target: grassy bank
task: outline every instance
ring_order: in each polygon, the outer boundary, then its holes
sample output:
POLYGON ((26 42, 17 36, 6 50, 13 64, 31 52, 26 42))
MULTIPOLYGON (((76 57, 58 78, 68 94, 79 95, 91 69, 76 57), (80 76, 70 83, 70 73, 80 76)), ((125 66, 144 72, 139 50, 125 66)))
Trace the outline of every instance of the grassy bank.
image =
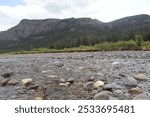
POLYGON ((137 41, 131 40, 127 41, 123 41, 113 42, 108 42, 97 44, 93 46, 83 46, 71 48, 66 48, 58 50, 56 49, 41 48, 33 49, 29 51, 24 51, 26 50, 11 52, 9 53, 16 54, 27 54, 42 53, 52 53, 67 52, 80 52, 95 51, 118 51, 133 50, 150 50, 150 41, 146 41, 142 42, 143 43, 139 46, 137 45, 137 41))

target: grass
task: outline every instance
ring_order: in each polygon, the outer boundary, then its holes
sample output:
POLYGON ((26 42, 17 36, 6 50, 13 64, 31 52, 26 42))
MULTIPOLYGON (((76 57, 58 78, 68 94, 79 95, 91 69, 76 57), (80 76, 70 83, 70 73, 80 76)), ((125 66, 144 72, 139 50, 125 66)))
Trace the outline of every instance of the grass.
POLYGON ((132 40, 128 40, 130 41, 126 41, 110 42, 106 42, 97 44, 93 46, 82 46, 84 45, 77 47, 69 48, 59 49, 61 50, 55 49, 43 48, 39 48, 33 49, 29 51, 22 50, 20 51, 11 52, 8 54, 29 54, 44 53, 53 53, 68 52, 80 52, 95 51, 117 51, 132 50, 150 50, 150 41, 145 41, 140 45, 142 46, 138 46, 136 41, 132 40))

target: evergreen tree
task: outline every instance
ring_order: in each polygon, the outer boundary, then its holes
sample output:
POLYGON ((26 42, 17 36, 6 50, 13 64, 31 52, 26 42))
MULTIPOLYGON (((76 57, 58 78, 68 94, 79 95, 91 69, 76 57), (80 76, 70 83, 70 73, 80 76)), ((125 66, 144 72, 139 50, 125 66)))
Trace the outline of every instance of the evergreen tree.
POLYGON ((136 36, 135 34, 136 44, 138 47, 142 46, 143 42, 143 37, 141 35, 137 34, 136 36))

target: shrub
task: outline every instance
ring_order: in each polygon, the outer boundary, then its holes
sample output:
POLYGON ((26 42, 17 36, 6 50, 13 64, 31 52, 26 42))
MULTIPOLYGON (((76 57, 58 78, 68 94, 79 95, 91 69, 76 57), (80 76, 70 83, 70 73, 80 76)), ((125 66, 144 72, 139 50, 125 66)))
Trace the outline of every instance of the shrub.
POLYGON ((140 35, 135 35, 136 43, 137 46, 140 47, 142 46, 143 42, 143 37, 140 35))

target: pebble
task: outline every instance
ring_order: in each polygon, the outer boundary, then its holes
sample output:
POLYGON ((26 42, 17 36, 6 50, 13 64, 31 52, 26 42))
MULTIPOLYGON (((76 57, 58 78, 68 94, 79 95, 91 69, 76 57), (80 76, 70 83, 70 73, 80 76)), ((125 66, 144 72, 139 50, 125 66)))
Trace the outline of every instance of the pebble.
POLYGON ((100 92, 96 94, 95 93, 94 100, 109 100, 109 97, 112 93, 108 91, 103 91, 101 92, 100 92))
POLYGON ((67 81, 70 83, 74 83, 75 82, 75 78, 69 78, 67 81))
POLYGON ((86 82, 88 83, 84 83, 83 86, 85 90, 89 91, 93 89, 93 82, 86 82))
POLYGON ((6 86, 10 80, 9 79, 5 79, 0 81, 0 86, 6 86))
POLYGON ((30 78, 26 78, 28 79, 23 79, 22 78, 21 83, 26 86, 32 83, 32 79, 30 78))
POLYGON ((149 96, 145 94, 140 94, 136 96, 132 99, 135 100, 150 100, 150 96, 149 96))
POLYGON ((133 76, 135 79, 140 81, 147 80, 147 79, 146 75, 142 74, 137 74, 139 75, 135 75, 133 76))
POLYGON ((115 68, 119 68, 121 65, 121 63, 116 61, 112 63, 113 67, 115 68))
POLYGON ((130 90, 128 92, 132 95, 137 95, 141 93, 142 93, 142 91, 139 87, 135 87, 135 88, 128 89, 130 90))
POLYGON ((58 76, 56 75, 49 75, 48 78, 58 78, 58 76))
POLYGON ((63 67, 64 65, 64 64, 58 61, 54 62, 54 64, 58 67, 63 67))
POLYGON ((94 76, 92 76, 87 80, 90 81, 94 81, 95 80, 94 76))
POLYGON ((93 85, 95 89, 99 89, 97 88, 104 86, 104 82, 102 81, 98 81, 93 84, 93 85))
POLYGON ((8 81, 8 85, 17 85, 19 83, 17 79, 10 79, 12 80, 8 81))
POLYGON ((60 78, 59 83, 65 83, 67 81, 63 78, 60 78))
POLYGON ((48 70, 44 71, 43 69, 42 73, 44 74, 45 73, 51 72, 53 70, 48 70))
POLYGON ((43 100, 43 97, 35 97, 35 100, 43 100))
POLYGON ((66 87, 68 87, 70 83, 66 82, 67 83, 59 83, 59 86, 66 87))
MULTIPOLYGON (((124 100, 125 99, 130 100, 139 98, 138 96, 142 94, 142 97, 139 99, 143 99, 143 94, 146 99, 150 97, 150 81, 150 51, 114 51, 112 52, 96 52, 74 53, 54 53, 23 55, 17 55, 13 56, 9 55, 0 56, 0 95, 0 99, 56 99, 66 99, 64 100, 73 99, 94 99, 95 94, 101 93, 100 96, 103 94, 100 92, 109 91, 113 93, 111 94, 107 93, 102 95, 106 98, 99 97, 101 99, 107 99, 111 100, 116 99, 124 100), (25 87, 20 80, 25 78, 33 78, 32 84, 25 87), (132 76, 142 74, 148 79, 141 82, 132 76), (104 86, 98 88, 94 88, 94 83, 99 80, 104 82, 104 86), (1 76, 7 73, 11 73, 11 72, 15 73, 11 76, 12 75, 1 76), (91 55, 95 57, 92 59, 85 58, 91 55), (65 65, 61 68, 61 64, 57 66, 57 64, 62 63, 65 65), (137 87, 141 90, 133 89, 137 87), (71 77, 75 81, 70 80, 71 77), (58 63, 53 63, 58 60, 58 63), (16 84, 17 81, 20 84, 16 84), (144 91, 140 93, 138 91, 144 91), (65 84, 58 84, 63 83, 65 84), (146 92, 146 94, 143 93, 146 92)), ((96 96, 95 99, 100 99, 98 98, 96 96)))
POLYGON ((113 91, 113 94, 119 98, 122 99, 124 98, 124 94, 122 90, 117 90, 113 91))

